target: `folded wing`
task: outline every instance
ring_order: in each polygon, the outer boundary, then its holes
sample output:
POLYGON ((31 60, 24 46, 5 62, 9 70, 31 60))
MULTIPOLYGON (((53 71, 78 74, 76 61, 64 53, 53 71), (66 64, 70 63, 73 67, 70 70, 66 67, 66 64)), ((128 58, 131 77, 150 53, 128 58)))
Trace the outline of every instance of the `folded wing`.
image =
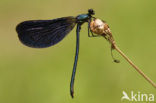
POLYGON ((48 47, 54 45, 63 39, 74 27, 76 23, 76 19, 75 18, 70 16, 71 17, 64 17, 56 19, 50 20, 35 20, 25 21, 16 26, 16 30, 18 34, 18 36, 21 42, 26 45, 30 47, 37 48, 43 48, 48 47))

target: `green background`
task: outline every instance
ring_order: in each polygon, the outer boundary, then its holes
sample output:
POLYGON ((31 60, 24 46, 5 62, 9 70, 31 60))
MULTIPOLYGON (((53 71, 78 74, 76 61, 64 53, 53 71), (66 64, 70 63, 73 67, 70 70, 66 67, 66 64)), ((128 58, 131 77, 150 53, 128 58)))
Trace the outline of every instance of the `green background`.
POLYGON ((156 15, 156 0, 83 0, 13 0, 1 0, 0 3, 0 103, 121 103, 122 91, 126 91, 129 95, 132 90, 136 93, 139 91, 142 93, 149 93, 156 94, 156 89, 154 88, 127 63, 115 50, 114 53, 115 57, 122 62, 118 64, 113 62, 111 57, 109 44, 103 37, 89 38, 87 32, 87 23, 82 26, 80 37, 80 51, 75 84, 75 99, 70 98, 69 86, 73 63, 74 61, 76 36, 74 28, 70 34, 55 46, 43 49, 36 49, 27 47, 19 42, 15 29, 16 25, 22 21, 26 20, 41 19, 52 19, 67 16, 77 16, 78 14, 87 13, 88 8, 94 8, 96 15, 96 17, 107 21, 111 29, 117 44, 124 53, 134 61, 136 65, 142 69, 152 80, 156 82, 156 15))

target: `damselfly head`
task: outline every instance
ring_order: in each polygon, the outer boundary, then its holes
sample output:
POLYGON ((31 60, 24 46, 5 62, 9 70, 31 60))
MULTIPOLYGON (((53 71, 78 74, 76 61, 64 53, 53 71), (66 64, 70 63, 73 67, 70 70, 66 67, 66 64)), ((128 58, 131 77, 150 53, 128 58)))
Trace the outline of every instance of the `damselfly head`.
POLYGON ((89 15, 94 15, 95 13, 93 9, 89 9, 88 12, 89 15))

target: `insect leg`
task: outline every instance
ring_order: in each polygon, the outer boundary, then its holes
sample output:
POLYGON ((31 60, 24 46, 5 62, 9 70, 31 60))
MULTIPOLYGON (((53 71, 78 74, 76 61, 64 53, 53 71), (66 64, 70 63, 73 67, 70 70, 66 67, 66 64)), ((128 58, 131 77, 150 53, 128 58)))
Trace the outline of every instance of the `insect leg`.
POLYGON ((90 25, 91 19, 89 19, 88 24, 88 37, 99 37, 101 35, 94 35, 90 28, 90 25), (90 35, 90 31, 91 33, 93 35, 90 35))
MULTIPOLYGON (((90 31, 90 24, 91 20, 89 18, 88 25, 88 37, 91 37, 90 33, 91 29, 90 31)), ((91 32, 91 33, 92 33, 93 32, 91 32)))

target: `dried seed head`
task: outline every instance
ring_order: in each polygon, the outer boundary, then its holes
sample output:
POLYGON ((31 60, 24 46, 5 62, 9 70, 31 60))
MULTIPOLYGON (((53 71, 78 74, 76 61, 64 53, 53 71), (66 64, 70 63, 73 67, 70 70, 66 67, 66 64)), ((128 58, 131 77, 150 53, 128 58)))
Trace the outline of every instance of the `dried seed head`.
POLYGON ((95 18, 95 19, 91 21, 90 26, 91 31, 94 33, 102 36, 106 38, 105 39, 109 41, 110 43, 114 42, 114 40, 112 36, 112 34, 108 25, 108 24, 103 21, 99 19, 95 18))
POLYGON ((103 36, 110 44, 111 42, 111 54, 114 61, 114 62, 119 63, 120 61, 114 58, 113 53, 112 55, 112 51, 114 48, 115 41, 114 40, 112 34, 108 25, 109 24, 107 24, 103 21, 99 19, 96 18, 90 22, 90 28, 93 33, 103 36))
POLYGON ((102 35, 104 30, 104 26, 105 24, 102 20, 98 19, 93 19, 95 20, 91 21, 90 26, 91 31, 99 35, 102 35))

